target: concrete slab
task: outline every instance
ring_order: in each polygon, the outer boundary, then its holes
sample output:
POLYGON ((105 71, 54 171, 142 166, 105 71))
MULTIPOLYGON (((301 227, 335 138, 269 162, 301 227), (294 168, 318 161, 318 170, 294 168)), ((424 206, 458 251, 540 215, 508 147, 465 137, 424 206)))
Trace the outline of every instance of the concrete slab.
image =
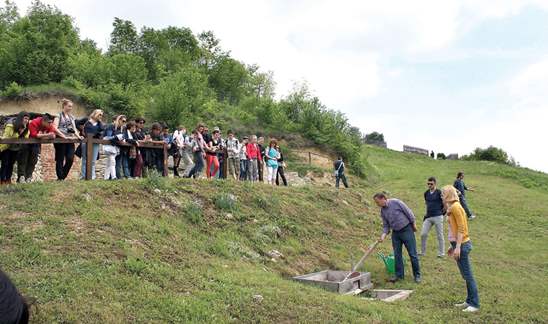
POLYGON ((371 296, 374 298, 387 302, 391 302, 404 300, 408 298, 413 291, 411 290, 391 290, 375 289, 371 291, 371 296))
POLYGON ((371 282, 371 274, 368 272, 362 273, 358 276, 354 278, 350 278, 344 281, 345 277, 351 272, 347 271, 344 271, 325 270, 318 272, 294 277, 293 279, 300 282, 320 287, 327 290, 343 294, 351 293, 357 290, 367 290, 372 288, 373 286, 371 282))

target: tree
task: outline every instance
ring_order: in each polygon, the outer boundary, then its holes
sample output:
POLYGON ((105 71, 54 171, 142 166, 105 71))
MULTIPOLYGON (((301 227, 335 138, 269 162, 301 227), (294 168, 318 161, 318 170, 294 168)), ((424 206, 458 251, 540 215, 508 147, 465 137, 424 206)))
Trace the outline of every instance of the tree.
POLYGON ((469 155, 462 158, 468 160, 477 160, 490 161, 507 164, 512 164, 512 160, 510 159, 508 154, 503 150, 494 146, 490 146, 486 149, 477 148, 469 155))
POLYGON ((144 58, 149 74, 149 79, 156 82, 164 75, 176 71, 192 62, 197 61, 200 56, 200 49, 198 45, 198 41, 190 29, 186 28, 169 27, 162 30, 155 30, 151 28, 144 27, 139 38, 139 55, 144 58))
POLYGON ((31 6, 26 17, 17 19, 16 10, 12 7, 2 11, 3 21, 10 24, 9 35, 3 34, 2 39, 2 49, 0 53, 0 81, 2 87, 13 81, 23 85, 38 84, 52 82, 61 82, 69 73, 68 59, 77 49, 79 44, 78 33, 69 16, 61 13, 57 8, 34 1, 31 6))
POLYGON ((385 142, 383 134, 375 131, 375 132, 370 133, 365 135, 365 140, 364 138, 365 143, 370 144, 381 143, 385 142))
POLYGON ((190 125, 195 125, 203 114, 203 106, 208 98, 205 90, 207 87, 207 80, 205 75, 197 68, 187 68, 179 71, 160 81, 160 83, 152 88, 150 105, 152 117, 157 120, 166 122, 170 127, 175 127, 184 122, 190 125))
POLYGON ((16 4, 11 1, 7 0, 4 3, 4 7, 0 7, 0 35, 7 32, 19 18, 18 8, 17 8, 16 4))
POLYGON ((108 51, 110 55, 121 54, 136 53, 138 49, 138 35, 136 29, 134 25, 131 21, 125 20, 115 17, 113 24, 113 30, 111 34, 110 46, 108 51))
POLYGON ((446 160, 447 157, 446 156, 444 153, 437 153, 436 159, 437 158, 439 160, 446 160))
POLYGON ((273 72, 259 72, 259 66, 254 64, 247 67, 248 74, 247 85, 246 84, 247 91, 250 95, 254 95, 258 98, 274 98, 274 91, 276 84, 273 77, 273 72))
POLYGON ((243 97, 245 93, 244 85, 247 83, 248 75, 247 71, 244 65, 236 60, 233 59, 228 56, 222 56, 224 57, 217 58, 215 63, 211 67, 208 72, 209 76, 208 80, 209 82, 209 86, 216 91, 219 101, 227 101, 231 104, 237 104, 243 97))
POLYGON ((143 58, 134 54, 117 54, 110 57, 110 61, 112 69, 111 73, 112 81, 121 85, 126 88, 132 87, 135 88, 141 87, 146 81, 147 75, 147 70, 143 58))

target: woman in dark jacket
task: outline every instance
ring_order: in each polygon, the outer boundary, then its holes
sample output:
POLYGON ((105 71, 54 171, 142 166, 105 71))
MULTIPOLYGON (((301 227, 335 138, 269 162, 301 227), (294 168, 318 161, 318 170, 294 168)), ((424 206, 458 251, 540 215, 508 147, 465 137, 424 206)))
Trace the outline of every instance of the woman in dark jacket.
POLYGON ((279 158, 277 159, 278 163, 278 167, 276 177, 276 185, 280 186, 279 179, 280 178, 281 178, 285 187, 286 186, 288 185, 285 175, 284 170, 286 166, 286 164, 284 161, 284 157, 279 145, 278 146, 277 144, 276 149, 279 153, 279 158))
MULTIPOLYGON (((84 136, 91 136, 95 138, 102 138, 103 126, 102 119, 104 115, 103 111, 99 109, 95 109, 89 117, 89 118, 84 125, 84 136)), ((99 144, 93 144, 93 147, 91 159, 91 179, 95 179, 95 163, 98 157, 99 151, 99 144)), ((86 143, 83 143, 81 150, 82 159, 81 170, 81 179, 86 179, 86 174, 87 152, 86 143)))

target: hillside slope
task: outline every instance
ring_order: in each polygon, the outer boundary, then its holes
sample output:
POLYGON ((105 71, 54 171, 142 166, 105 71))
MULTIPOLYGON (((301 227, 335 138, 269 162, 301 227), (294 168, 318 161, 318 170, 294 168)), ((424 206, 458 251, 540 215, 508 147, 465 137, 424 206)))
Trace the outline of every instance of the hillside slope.
MULTIPOLYGON (((373 257, 366 262, 366 269, 372 272, 376 287, 402 287, 416 290, 408 301, 391 304, 334 294, 289 280, 291 276, 326 269, 345 269, 361 255, 361 249, 377 238, 381 227, 377 209, 371 206, 371 194, 377 190, 385 190, 409 203, 419 217, 425 212, 421 198, 427 176, 436 175, 442 183, 450 183, 458 170, 465 170, 468 184, 479 189, 468 198, 478 217, 470 226, 474 247, 472 258, 483 308, 480 313, 466 316, 469 322, 545 322, 548 318, 544 305, 548 304, 548 246, 545 242, 548 232, 548 175, 476 162, 440 161, 374 148, 365 151, 376 182, 354 182, 351 191, 323 187, 273 188, 265 185, 212 181, 197 182, 156 178, 134 181, 31 184, 0 188, 0 265, 14 280, 24 294, 38 298, 38 310, 33 317, 35 322, 89 323, 152 322, 379 322, 458 322, 465 316, 450 305, 463 299, 465 289, 454 262, 448 259, 439 260, 434 256, 435 245, 433 233, 429 242, 429 255, 422 259, 424 281, 420 286, 408 281, 394 285, 385 283, 386 274, 381 263, 373 257), (267 254, 275 248, 285 256, 274 261, 267 254)), ((390 252, 389 240, 380 246, 381 251, 390 252)))

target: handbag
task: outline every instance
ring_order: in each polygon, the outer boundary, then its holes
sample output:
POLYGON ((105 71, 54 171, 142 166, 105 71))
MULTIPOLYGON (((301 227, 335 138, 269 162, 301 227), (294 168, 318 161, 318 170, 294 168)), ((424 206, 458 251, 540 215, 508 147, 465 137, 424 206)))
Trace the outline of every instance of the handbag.
POLYGON ((77 157, 82 158, 82 144, 79 144, 75 151, 75 153, 74 153, 77 157))

